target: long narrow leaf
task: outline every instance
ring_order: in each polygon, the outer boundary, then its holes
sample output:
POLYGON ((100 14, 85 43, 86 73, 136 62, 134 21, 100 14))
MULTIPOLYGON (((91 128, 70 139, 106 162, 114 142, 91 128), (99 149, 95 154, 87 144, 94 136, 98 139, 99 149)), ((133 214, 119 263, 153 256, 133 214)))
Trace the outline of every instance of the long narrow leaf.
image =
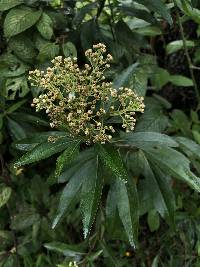
POLYGON ((60 138, 54 142, 46 142, 38 145, 34 147, 32 151, 29 151, 25 154, 17 161, 15 163, 15 167, 19 167, 23 165, 29 164, 35 162, 36 162, 49 157, 52 156, 52 155, 62 151, 74 142, 71 138, 67 137, 62 137, 64 138, 60 138))
POLYGON ((101 195, 102 191, 103 183, 102 178, 99 172, 99 161, 98 156, 93 160, 91 162, 90 171, 89 175, 84 177, 85 178, 82 186, 81 195, 81 209, 83 216, 83 223, 84 237, 86 238, 90 231, 90 229, 94 221, 101 195))

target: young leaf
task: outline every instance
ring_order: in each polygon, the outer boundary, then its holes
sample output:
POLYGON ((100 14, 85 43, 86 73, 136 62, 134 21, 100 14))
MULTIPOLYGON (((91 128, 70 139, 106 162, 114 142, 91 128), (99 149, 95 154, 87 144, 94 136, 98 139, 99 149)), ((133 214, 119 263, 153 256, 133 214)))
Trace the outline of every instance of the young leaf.
POLYGON ((126 183, 118 179, 116 180, 115 184, 116 188, 117 204, 118 209, 120 218, 122 222, 129 240, 131 246, 136 247, 137 245, 138 228, 139 222, 139 205, 137 192, 136 185, 134 181, 134 180, 129 177, 128 178, 128 182, 126 183))
POLYGON ((181 75, 171 75, 170 78, 171 83, 172 83, 177 86, 181 86, 186 87, 194 86, 192 79, 189 78, 181 75))
POLYGON ((36 10, 26 7, 20 7, 16 8, 13 8, 7 15, 4 22, 4 33, 7 38, 9 38, 22 32, 26 30, 32 26, 37 22, 40 17, 42 13, 42 11, 40 10, 34 11, 36 10))
POLYGON ((160 220, 159 215, 156 210, 152 210, 148 212, 148 216, 147 219, 149 227, 151 232, 153 232, 159 229, 160 224, 160 220))
POLYGON ((0 190, 0 208, 5 205, 8 201, 11 195, 12 190, 11 189, 10 187, 2 187, 0 190))
POLYGON ((84 177, 84 180, 81 191, 81 209, 83 216, 83 223, 84 237, 86 238, 88 235, 90 231, 92 225, 94 221, 101 195, 102 191, 103 183, 101 175, 99 173, 99 159, 97 155, 95 159, 91 161, 91 166, 89 175, 84 177))
POLYGON ((75 141, 68 137, 62 137, 64 138, 59 138, 54 142, 46 142, 38 145, 34 147, 32 151, 29 151, 25 154, 18 160, 14 163, 15 167, 19 167, 23 165, 29 164, 35 162, 37 162, 41 160, 49 157, 53 155, 62 151, 74 142, 76 142, 75 141))

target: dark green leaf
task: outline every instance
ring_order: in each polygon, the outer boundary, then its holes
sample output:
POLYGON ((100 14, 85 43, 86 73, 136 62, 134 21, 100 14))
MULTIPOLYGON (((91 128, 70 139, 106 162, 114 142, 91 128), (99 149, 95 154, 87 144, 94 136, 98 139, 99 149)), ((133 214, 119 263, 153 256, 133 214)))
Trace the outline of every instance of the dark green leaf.
POLYGON ((167 8, 162 0, 134 0, 134 1, 139 3, 140 4, 144 5, 146 7, 151 11, 153 11, 157 13, 163 17, 165 19, 171 24, 173 23, 170 13, 167 9, 167 8))
POLYGON ((69 164, 77 155, 79 151, 79 145, 80 141, 78 139, 76 142, 72 142, 67 148, 57 159, 56 166, 55 175, 58 176, 60 175, 65 165, 69 164))
POLYGON ((59 49, 60 51, 59 45, 58 45, 55 43, 47 43, 43 45, 40 48, 39 54, 38 54, 37 58, 40 62, 44 62, 46 60, 51 59, 58 55, 59 53, 59 49))
POLYGON ((17 214, 12 218, 11 229, 18 230, 23 230, 31 226, 35 223, 39 221, 40 217, 36 212, 34 209, 30 208, 31 209, 25 209, 19 213, 17 214))
POLYGON ((41 160, 49 157, 53 155, 62 151, 74 142, 71 138, 67 137, 62 137, 64 138, 59 138, 54 142, 46 142, 38 145, 33 148, 33 150, 28 152, 15 162, 15 167, 19 167, 23 165, 29 164, 35 162, 37 162, 41 160))
POLYGON ((76 198, 79 191, 83 182, 85 181, 86 177, 89 177, 91 173, 90 172, 94 162, 90 159, 85 162, 80 166, 77 167, 75 171, 71 176, 68 183, 65 187, 61 195, 57 215, 55 219, 54 218, 53 226, 51 227, 55 228, 58 223, 63 215, 69 212, 69 208, 74 199, 76 198))
POLYGON ((99 172, 99 162, 98 155, 91 163, 90 173, 86 177, 85 175, 81 191, 81 209, 83 216, 83 223, 84 237, 86 238, 88 235, 90 231, 92 225, 95 219, 95 217, 98 207, 102 191, 103 183, 102 178, 99 172))
POLYGON ((49 126, 49 122, 48 122, 40 117, 30 114, 26 113, 19 112, 16 112, 12 113, 11 117, 16 119, 14 120, 18 120, 22 122, 26 122, 37 126, 47 126, 45 127, 49 126))
POLYGON ((64 43, 62 47, 63 51, 65 57, 69 57, 74 58, 72 57, 77 57, 77 51, 75 45, 71 42, 66 42, 68 43, 64 43))
POLYGON ((168 180, 168 177, 162 173, 159 169, 155 169, 155 173, 152 169, 150 165, 143 152, 141 152, 143 157, 143 161, 144 167, 143 173, 146 179, 145 178, 144 186, 146 186, 149 197, 153 203, 154 208, 163 216, 166 215, 168 216, 173 227, 174 225, 174 221, 175 203, 174 198, 170 184, 168 180))
POLYGON ((33 148, 42 143, 44 143, 48 142, 48 138, 50 137, 54 137, 56 139, 62 138, 66 136, 66 133, 64 132, 56 132, 50 131, 52 132, 39 132, 33 135, 35 136, 27 138, 21 140, 17 142, 15 142, 15 147, 20 150, 24 151, 28 151, 33 150, 33 148))
POLYGON ((138 9, 130 6, 124 5, 120 6, 119 5, 119 10, 128 16, 135 17, 146 21, 151 24, 155 24, 156 22, 155 18, 147 11, 142 9, 138 9))
POLYGON ((145 152, 148 157, 148 159, 154 163, 157 166, 164 172, 169 174, 185 182, 198 192, 200 192, 200 178, 196 177, 190 170, 190 162, 184 155, 177 151, 171 148, 167 147, 158 147, 160 148, 149 149, 149 150, 145 152))
POLYGON ((116 187, 117 205, 118 209, 120 218, 122 222, 129 240, 131 246, 136 247, 137 245, 138 228, 139 222, 139 205, 137 192, 136 185, 134 181, 134 180, 129 177, 128 176, 128 181, 129 182, 125 183, 117 178, 115 185, 116 187))
POLYGON ((105 167, 109 169, 116 178, 124 182, 127 181, 127 173, 125 168, 121 157, 119 151, 114 148, 109 149, 102 145, 98 145, 97 147, 97 151, 99 155, 101 160, 105 166, 105 167))
POLYGON ((139 64, 140 63, 135 63, 133 64, 126 69, 119 75, 117 76, 113 82, 113 87, 117 89, 123 86, 124 86, 124 87, 128 85, 134 74, 139 64))
POLYGON ((17 122, 7 117, 8 122, 8 126, 10 131, 11 136, 13 137, 16 142, 16 140, 20 140, 22 139, 27 137, 25 136, 27 136, 25 131, 23 127, 17 122))
POLYGON ((6 113, 7 114, 13 113, 15 111, 23 105, 23 104, 28 100, 24 99, 22 100, 21 100, 12 105, 7 108, 6 113))
POLYGON ((14 53, 17 56, 22 60, 26 62, 32 62, 33 58, 36 57, 37 53, 35 48, 34 45, 30 39, 23 34, 21 34, 10 38, 9 42, 9 46, 10 48, 14 53))
POLYGON ((189 139, 184 137, 176 137, 176 141, 179 143, 182 150, 187 153, 188 156, 192 156, 200 159, 200 145, 189 139))
POLYGON ((150 146, 164 146, 177 147, 178 145, 178 143, 171 138, 171 137, 164 134, 159 133, 155 132, 132 132, 128 133, 121 133, 121 136, 123 140, 124 140, 126 144, 140 148, 144 148, 150 146))

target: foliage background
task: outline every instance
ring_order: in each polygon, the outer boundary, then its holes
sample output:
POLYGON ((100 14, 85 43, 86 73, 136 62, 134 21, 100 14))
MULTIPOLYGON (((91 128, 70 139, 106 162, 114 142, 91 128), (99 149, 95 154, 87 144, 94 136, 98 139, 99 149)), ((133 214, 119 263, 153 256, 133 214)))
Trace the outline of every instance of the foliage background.
MULTIPOLYGON (((29 266, 57 266, 61 267, 68 266, 70 261, 77 261, 78 266, 167 266, 171 267, 182 266, 200 266, 199 187, 200 163, 199 76, 200 52, 199 48, 200 24, 200 5, 198 0, 179 0, 175 1, 147 0, 68 1, 0 0, 0 155, 1 165, 0 190, 0 267, 29 266), (126 146, 119 149, 131 178, 130 187, 136 184, 139 198, 139 210, 125 190, 116 200, 114 180, 124 172, 119 168, 116 176, 115 166, 104 170, 105 183, 99 208, 89 236, 85 240, 83 234, 80 209, 76 196, 56 228, 52 229, 52 224, 59 209, 60 196, 69 176, 67 166, 64 173, 57 180, 54 176, 56 157, 52 156, 45 160, 15 169, 12 164, 25 152, 29 150, 52 134, 45 113, 36 114, 30 106, 33 97, 38 96, 39 88, 31 87, 28 81, 28 71, 36 68, 43 69, 49 66, 51 59, 58 55, 78 57, 79 66, 85 63, 84 51, 99 42, 105 43, 114 60, 111 71, 105 74, 108 80, 113 80, 115 87, 127 86, 133 89, 141 96, 145 96, 146 112, 139 117, 134 135, 124 136, 126 146), (121 213, 127 208, 139 214, 140 219, 137 249, 129 244, 132 237, 132 224, 124 222, 122 218, 130 218, 121 213), (119 199, 122 204, 116 213, 116 204, 119 199)), ((81 165, 85 155, 83 146, 78 158, 81 165)), ((107 154, 103 158, 112 159, 112 151, 107 154)), ((82 164, 79 171, 85 171, 82 164)), ((129 215, 132 223, 136 220, 129 215)), ((64 205, 61 201, 60 208, 64 205)))

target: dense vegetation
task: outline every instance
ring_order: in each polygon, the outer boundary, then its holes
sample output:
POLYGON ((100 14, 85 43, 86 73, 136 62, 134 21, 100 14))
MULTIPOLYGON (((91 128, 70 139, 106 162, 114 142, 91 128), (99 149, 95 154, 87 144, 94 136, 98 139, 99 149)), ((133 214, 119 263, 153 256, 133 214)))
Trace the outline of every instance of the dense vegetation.
POLYGON ((56 0, 47 1, 31 0, 0 0, 0 267, 62 267, 73 266, 158 267, 200 266, 200 201, 198 193, 200 192, 200 78, 200 4, 198 0, 70 0, 66 1, 56 0))

